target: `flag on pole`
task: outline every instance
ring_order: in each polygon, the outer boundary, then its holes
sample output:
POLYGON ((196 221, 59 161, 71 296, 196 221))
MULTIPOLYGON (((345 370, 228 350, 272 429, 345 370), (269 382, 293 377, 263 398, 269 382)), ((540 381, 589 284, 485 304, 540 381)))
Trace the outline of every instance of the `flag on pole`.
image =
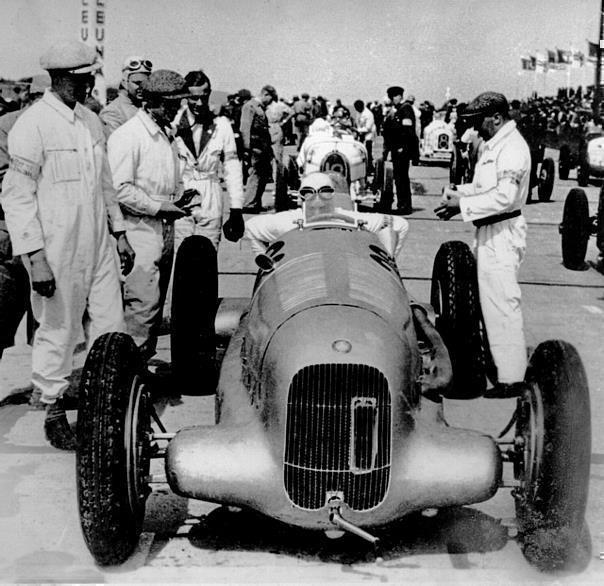
POLYGON ((576 50, 572 50, 572 61, 571 66, 576 68, 581 67, 583 67, 585 62, 585 56, 583 52, 576 50))
POLYGON ((547 59, 545 55, 541 53, 538 52, 536 55, 536 71, 545 73, 547 70, 547 59))
MULTIPOLYGON (((78 13, 80 18, 79 35, 81 41, 95 49, 100 60, 104 61, 105 45, 105 28, 106 2, 97 1, 95 6, 87 0, 81 0, 78 7, 78 13)), ((93 90, 93 96, 104 106, 106 102, 106 86, 103 67, 95 73, 95 86, 93 90)))
POLYGON ((528 70, 530 71, 535 70, 535 58, 530 56, 528 57, 521 57, 521 69, 524 70, 528 70))
POLYGON ((570 64, 572 59, 572 51, 568 50, 563 50, 556 48, 557 54, 557 63, 564 65, 562 66, 570 64))

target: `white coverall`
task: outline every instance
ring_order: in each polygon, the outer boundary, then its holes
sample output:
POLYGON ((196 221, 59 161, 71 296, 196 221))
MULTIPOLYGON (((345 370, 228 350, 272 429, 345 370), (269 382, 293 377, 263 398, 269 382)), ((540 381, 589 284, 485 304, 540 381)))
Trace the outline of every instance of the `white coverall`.
MULTIPOLYGON (((250 240, 252 251, 257 255, 265 252, 267 244, 279 238, 284 234, 296 228, 296 223, 304 217, 302 208, 271 214, 255 216, 246 221, 245 237, 250 240)), ((401 250, 409 228, 407 220, 401 217, 377 213, 363 213, 336 207, 335 212, 349 216, 354 219, 366 222, 363 228, 376 234, 389 254, 396 259, 401 250)))
POLYGON ((173 201, 181 198, 183 186, 176 146, 144 110, 139 110, 136 115, 113 132, 108 139, 108 155, 118 200, 123 210, 128 240, 136 255, 133 269, 125 279, 124 290, 124 307, 127 331, 139 346, 147 342, 154 348, 162 318, 162 309, 169 281, 173 260, 174 222, 156 217, 162 201, 173 201))
MULTIPOLYGON (((192 235, 202 235, 208 238, 217 249, 221 238, 224 197, 219 177, 221 160, 229 199, 230 208, 242 209, 244 198, 241 163, 238 158, 233 130, 227 118, 222 116, 214 118, 213 125, 206 131, 211 135, 200 152, 198 151, 203 132, 201 125, 195 124, 191 114, 189 121, 194 145, 187 145, 179 132, 175 141, 180 159, 184 188, 197 190, 200 195, 194 197, 189 206, 192 214, 175 222, 175 251, 186 237, 192 235), (199 152, 197 157, 190 147, 199 152)), ((186 111, 183 115, 188 116, 190 112, 186 111)))
MULTIPOLYGON (((521 307, 521 293, 518 281, 518 271, 525 254, 527 225, 524 216, 515 217, 477 228, 474 243, 477 266, 480 301, 491 351, 498 371, 498 381, 502 383, 520 382, 524 380, 527 363, 526 348, 521 307)), ((529 187, 531 162, 529 148, 517 129, 515 121, 508 121, 484 146, 482 156, 476 165, 474 179, 471 184, 458 185, 457 189, 463 196, 459 202, 463 221, 474 221, 518 210, 526 200, 529 187)))
POLYGON ((43 402, 54 403, 69 386, 67 377, 71 374, 74 348, 81 338, 83 322, 89 346, 102 333, 124 330, 119 273, 114 245, 108 229, 107 218, 111 220, 113 232, 125 229, 123 217, 116 200, 105 152, 105 141, 101 123, 95 114, 78 103, 72 111, 48 89, 42 99, 25 111, 15 124, 9 135, 8 144, 11 162, 3 184, 1 199, 15 254, 20 256, 43 248, 56 283, 56 289, 52 297, 46 298, 32 291, 32 306, 34 315, 40 326, 35 335, 32 357, 32 382, 41 392, 43 402))

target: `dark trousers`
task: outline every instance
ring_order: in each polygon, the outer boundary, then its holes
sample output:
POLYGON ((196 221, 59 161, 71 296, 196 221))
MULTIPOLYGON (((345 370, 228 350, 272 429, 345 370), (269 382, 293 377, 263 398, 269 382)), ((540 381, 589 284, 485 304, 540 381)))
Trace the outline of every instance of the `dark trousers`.
POLYGON ((397 194, 397 209, 411 211, 412 207, 412 196, 409 175, 410 157, 405 153, 392 152, 393 172, 393 176, 397 194))
POLYGON ((366 140, 365 142, 365 146, 367 150, 367 156, 368 154, 367 163, 367 172, 368 174, 372 172, 373 168, 373 140, 366 140))
POLYGON ((262 198, 267 184, 270 180, 272 176, 272 162, 270 157, 266 157, 258 158, 252 157, 249 168, 246 189, 246 206, 262 207, 262 198))

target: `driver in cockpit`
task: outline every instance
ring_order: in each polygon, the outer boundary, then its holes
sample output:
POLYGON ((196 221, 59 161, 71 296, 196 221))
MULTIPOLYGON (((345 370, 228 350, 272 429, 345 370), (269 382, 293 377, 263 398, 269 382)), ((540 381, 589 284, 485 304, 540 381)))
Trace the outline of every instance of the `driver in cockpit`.
POLYGON ((296 228, 300 221, 308 223, 331 214, 345 222, 348 217, 353 226, 359 221, 363 221, 363 229, 376 233, 387 252, 396 259, 400 252, 409 227, 407 220, 401 217, 378 213, 364 213, 356 211, 349 194, 336 191, 333 179, 328 173, 314 172, 302 177, 299 193, 302 204, 301 208, 265 215, 256 216, 246 220, 245 236, 250 240, 252 249, 256 255, 264 253, 269 243, 279 238, 284 234, 296 228))

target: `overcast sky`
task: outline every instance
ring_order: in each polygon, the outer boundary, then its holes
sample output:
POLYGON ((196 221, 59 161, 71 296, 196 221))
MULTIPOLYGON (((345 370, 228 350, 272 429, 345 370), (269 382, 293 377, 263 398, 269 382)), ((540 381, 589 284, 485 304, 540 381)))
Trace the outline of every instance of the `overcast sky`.
MULTIPOLYGON (((215 89, 233 91, 246 86, 255 94, 264 83, 272 83, 281 95, 288 96, 305 91, 345 100, 382 98, 388 85, 401 85, 420 100, 444 101, 447 86, 453 97, 466 100, 487 89, 502 91, 510 97, 531 92, 534 84, 541 93, 567 83, 564 72, 534 75, 530 72, 519 75, 521 55, 549 49, 574 47, 587 53, 587 40, 598 41, 600 0, 76 0, 0 0, 0 76, 15 78, 39 73, 38 56, 56 39, 78 35, 81 5, 106 5, 105 71, 108 83, 118 83, 122 59, 129 54, 143 54, 158 68, 172 68, 183 74, 192 69, 204 68, 211 78, 215 89)), ((572 84, 593 83, 593 66, 572 71, 572 84)))

